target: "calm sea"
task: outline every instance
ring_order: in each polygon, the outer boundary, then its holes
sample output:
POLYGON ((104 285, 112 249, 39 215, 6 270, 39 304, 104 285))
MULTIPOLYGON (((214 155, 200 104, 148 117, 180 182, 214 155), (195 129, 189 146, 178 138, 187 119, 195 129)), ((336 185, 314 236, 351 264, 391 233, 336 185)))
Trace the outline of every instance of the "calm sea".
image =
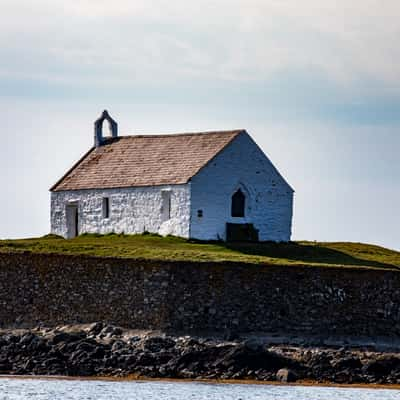
POLYGON ((228 385, 197 383, 142 382, 133 381, 127 382, 70 380, 11 379, 0 379, 0 400, 23 400, 27 399, 38 400, 132 400, 140 399, 169 400, 266 400, 378 400, 400 400, 400 391, 394 390, 318 387, 251 385, 228 385))

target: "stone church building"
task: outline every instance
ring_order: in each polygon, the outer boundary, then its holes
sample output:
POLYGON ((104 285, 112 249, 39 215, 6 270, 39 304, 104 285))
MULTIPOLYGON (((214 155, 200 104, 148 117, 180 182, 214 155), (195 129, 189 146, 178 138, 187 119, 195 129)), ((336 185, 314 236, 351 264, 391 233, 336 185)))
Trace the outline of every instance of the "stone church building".
POLYGON ((131 234, 149 232, 205 240, 234 240, 289 241, 291 236, 293 190, 263 152, 245 130, 157 135, 118 136, 117 124, 105 110, 95 124, 94 146, 51 188, 51 232, 69 239, 83 233, 122 233, 131 234), (109 135, 103 135, 103 123, 109 124, 109 135))

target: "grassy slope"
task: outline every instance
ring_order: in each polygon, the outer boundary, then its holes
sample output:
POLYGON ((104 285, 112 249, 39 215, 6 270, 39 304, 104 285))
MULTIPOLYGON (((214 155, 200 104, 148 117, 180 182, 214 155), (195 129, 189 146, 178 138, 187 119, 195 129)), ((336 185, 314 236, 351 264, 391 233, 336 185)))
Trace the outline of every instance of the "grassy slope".
POLYGON ((172 237, 163 238, 153 235, 108 235, 104 236, 84 235, 72 240, 65 240, 61 238, 49 236, 41 238, 14 240, 0 240, 0 252, 19 252, 28 251, 36 253, 71 254, 82 254, 96 256, 142 259, 208 261, 230 261, 260 264, 261 263, 281 265, 301 265, 342 266, 400 270, 400 253, 377 246, 357 243, 331 243, 301 242, 285 244, 264 243, 256 244, 235 244, 190 242, 184 239, 172 237))

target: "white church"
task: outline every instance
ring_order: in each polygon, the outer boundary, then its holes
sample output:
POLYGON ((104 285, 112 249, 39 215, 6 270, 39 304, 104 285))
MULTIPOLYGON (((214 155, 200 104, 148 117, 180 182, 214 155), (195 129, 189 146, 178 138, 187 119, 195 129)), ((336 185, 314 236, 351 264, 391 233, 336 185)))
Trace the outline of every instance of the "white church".
POLYGON ((264 153, 245 130, 155 135, 118 136, 117 124, 105 110, 95 123, 94 145, 51 189, 51 232, 69 239, 84 233, 116 233, 135 234, 147 232, 204 240, 253 241, 289 241, 291 236, 293 200, 293 190, 264 153), (103 123, 110 125, 108 135, 103 134, 103 123))

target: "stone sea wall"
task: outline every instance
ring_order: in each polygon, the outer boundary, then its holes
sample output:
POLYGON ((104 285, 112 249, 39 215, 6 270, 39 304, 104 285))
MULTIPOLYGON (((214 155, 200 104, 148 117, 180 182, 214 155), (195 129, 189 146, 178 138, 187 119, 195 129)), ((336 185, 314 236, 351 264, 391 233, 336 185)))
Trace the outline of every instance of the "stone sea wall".
POLYGON ((400 335, 400 274, 392 271, 338 268, 290 267, 247 265, 232 263, 166 262, 95 258, 78 256, 19 254, 0 254, 0 327, 29 327, 41 325, 49 326, 100 321, 130 328, 196 332, 246 333, 250 332, 291 333, 302 335, 356 335, 393 336, 400 335))

